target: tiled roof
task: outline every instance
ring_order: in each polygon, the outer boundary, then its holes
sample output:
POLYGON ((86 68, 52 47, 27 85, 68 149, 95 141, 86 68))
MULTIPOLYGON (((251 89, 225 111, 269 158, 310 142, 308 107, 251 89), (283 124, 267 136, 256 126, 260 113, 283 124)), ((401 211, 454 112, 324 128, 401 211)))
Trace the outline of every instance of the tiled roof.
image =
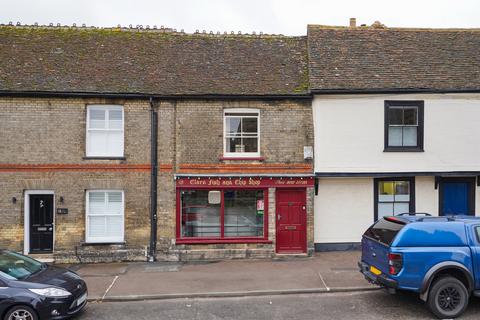
POLYGON ((308 93, 308 71, 306 37, 291 37, 271 35, 187 34, 169 29, 156 30, 115 28, 89 28, 22 26, 4 26, 0 27, 0 91, 8 92, 105 93, 169 95, 303 95, 308 93))
POLYGON ((480 90, 480 29, 388 29, 368 27, 347 28, 343 27, 329 27, 309 25, 308 32, 310 86, 312 91, 397 90, 442 90, 447 91, 480 90))

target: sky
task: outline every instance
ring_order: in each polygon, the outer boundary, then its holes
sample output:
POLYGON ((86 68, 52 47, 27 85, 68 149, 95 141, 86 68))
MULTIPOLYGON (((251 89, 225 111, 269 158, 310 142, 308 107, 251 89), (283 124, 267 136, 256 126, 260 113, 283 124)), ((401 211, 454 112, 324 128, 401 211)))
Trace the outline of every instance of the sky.
POLYGON ((480 0, 328 0, 161 0, 0 0, 0 23, 6 24, 10 22, 26 24, 32 24, 36 22, 40 24, 59 23, 68 25, 72 24, 105 27, 121 25, 164 26, 191 33, 197 30, 210 32, 239 31, 243 33, 262 32, 271 34, 300 35, 306 34, 306 24, 339 25, 347 26, 350 18, 355 16, 358 25, 363 24, 371 25, 377 20, 389 27, 465 28, 480 28, 480 0))

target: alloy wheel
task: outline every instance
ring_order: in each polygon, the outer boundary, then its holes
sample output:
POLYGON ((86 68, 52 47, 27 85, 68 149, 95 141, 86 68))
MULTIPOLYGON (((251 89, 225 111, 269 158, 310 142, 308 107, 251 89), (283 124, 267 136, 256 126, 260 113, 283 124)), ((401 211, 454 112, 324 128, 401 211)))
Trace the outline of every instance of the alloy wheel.
POLYGON ((30 311, 23 309, 17 309, 9 316, 8 320, 34 320, 34 318, 30 311))
POLYGON ((446 311, 454 311, 459 306, 461 299, 461 295, 459 291, 455 288, 453 287, 447 287, 445 288, 439 292, 438 297, 438 303, 441 308, 446 311))

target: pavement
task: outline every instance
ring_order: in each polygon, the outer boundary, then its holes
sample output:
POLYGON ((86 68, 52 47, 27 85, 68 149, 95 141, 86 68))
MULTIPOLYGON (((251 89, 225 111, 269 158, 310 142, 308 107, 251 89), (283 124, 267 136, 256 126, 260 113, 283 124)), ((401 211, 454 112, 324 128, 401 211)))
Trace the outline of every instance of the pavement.
POLYGON ((348 252, 333 252, 317 253, 312 257, 291 257, 257 260, 226 260, 210 262, 152 262, 112 263, 71 265, 67 266, 78 273, 87 283, 90 301, 129 301, 158 299, 259 296, 293 294, 364 291, 378 288, 369 284, 358 271, 357 262, 361 256, 359 251, 348 252))

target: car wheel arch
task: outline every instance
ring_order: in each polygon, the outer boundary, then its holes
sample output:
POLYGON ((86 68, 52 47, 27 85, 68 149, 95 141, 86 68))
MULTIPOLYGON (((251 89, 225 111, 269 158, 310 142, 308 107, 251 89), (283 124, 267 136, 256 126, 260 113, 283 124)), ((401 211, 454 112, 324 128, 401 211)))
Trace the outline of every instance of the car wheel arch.
POLYGON ((445 261, 435 265, 428 270, 424 277, 420 291, 420 296, 421 300, 426 301, 432 284, 434 280, 449 270, 453 271, 455 273, 449 275, 453 276, 465 284, 466 287, 469 294, 473 291, 474 287, 474 280, 472 275, 470 271, 463 265, 457 262, 453 261, 445 261), (458 276, 461 274, 464 278, 458 276))

